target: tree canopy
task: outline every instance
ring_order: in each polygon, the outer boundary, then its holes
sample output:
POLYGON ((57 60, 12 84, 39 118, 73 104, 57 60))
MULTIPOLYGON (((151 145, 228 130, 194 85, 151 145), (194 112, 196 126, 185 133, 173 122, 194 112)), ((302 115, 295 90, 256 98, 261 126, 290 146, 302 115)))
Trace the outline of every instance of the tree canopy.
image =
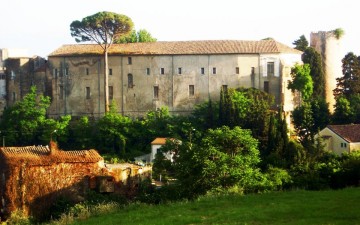
POLYGON ((288 86, 288 88, 292 90, 293 92, 296 90, 300 92, 301 94, 302 99, 305 100, 309 99, 313 92, 313 83, 312 79, 310 75, 310 68, 309 64, 299 65, 301 64, 296 64, 291 70, 292 81, 289 81, 288 86))
POLYGON ((128 43, 147 42, 155 42, 158 40, 152 36, 148 31, 144 29, 141 29, 137 31, 136 30, 132 30, 130 34, 127 36, 123 36, 117 39, 115 39, 114 43, 128 43))
POLYGON ((129 34, 132 30, 134 25, 131 19, 125 15, 109 12, 103 11, 90 16, 85 17, 80 22, 79 20, 73 21, 70 25, 71 36, 74 37, 76 42, 82 42, 93 41, 97 43, 103 49, 104 53, 104 82, 105 112, 109 112, 109 101, 108 78, 108 52, 115 39, 118 39, 129 34))
POLYGON ((304 51, 308 48, 309 44, 309 43, 304 35, 302 35, 299 37, 300 38, 296 40, 291 44, 295 45, 295 49, 302 51, 304 51))

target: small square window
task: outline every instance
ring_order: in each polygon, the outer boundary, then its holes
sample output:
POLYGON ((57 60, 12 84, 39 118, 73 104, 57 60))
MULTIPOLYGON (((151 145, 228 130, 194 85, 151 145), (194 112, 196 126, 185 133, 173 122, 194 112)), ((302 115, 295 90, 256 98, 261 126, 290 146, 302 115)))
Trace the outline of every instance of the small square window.
POLYGON ((213 67, 213 74, 216 74, 217 70, 216 72, 216 67, 213 67))
POLYGON ((149 75, 150 75, 150 68, 146 68, 146 74, 149 75))
POLYGON ((164 68, 160 68, 160 74, 163 75, 165 74, 165 72, 164 68))
POLYGON ((203 66, 201 69, 201 75, 204 75, 205 73, 205 68, 203 66))
POLYGON ((113 72, 111 68, 109 70, 109 75, 113 75, 113 72))
POLYGON ((178 69, 178 74, 181 75, 182 73, 182 68, 180 66, 178 69))
POLYGON ((236 74, 238 74, 240 73, 239 67, 236 67, 236 72, 235 70, 236 74))
POLYGON ((132 63, 132 57, 128 57, 128 64, 131 65, 132 63))

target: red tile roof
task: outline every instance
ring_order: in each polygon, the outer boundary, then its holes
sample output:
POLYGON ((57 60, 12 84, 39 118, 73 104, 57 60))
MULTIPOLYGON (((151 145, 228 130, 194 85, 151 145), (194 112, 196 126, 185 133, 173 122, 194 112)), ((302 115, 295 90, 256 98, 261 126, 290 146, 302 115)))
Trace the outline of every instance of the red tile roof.
MULTIPOLYGON (((117 44, 113 44, 109 51, 109 55, 173 55, 224 54, 248 54, 271 53, 286 53, 301 54, 302 52, 285 45, 274 40, 249 41, 233 40, 209 40, 207 41, 186 41, 160 42, 137 43, 117 44)), ((98 55, 103 53, 102 48, 96 44, 76 44, 74 45, 64 45, 59 48, 50 54, 49 57, 56 56, 90 55, 98 55)))
POLYGON ((165 145, 167 138, 157 137, 159 138, 155 138, 151 143, 153 145, 165 145))
POLYGON ((350 124, 346 125, 328 125, 327 127, 335 133, 344 139, 349 142, 360 142, 360 124, 350 124))
POLYGON ((0 156, 5 159, 7 163, 12 164, 18 164, 25 161, 27 164, 34 165, 50 165, 54 163, 95 163, 103 160, 96 150, 77 150, 73 151, 53 150, 52 152, 48 146, 27 146, 23 147, 0 147, 0 156))

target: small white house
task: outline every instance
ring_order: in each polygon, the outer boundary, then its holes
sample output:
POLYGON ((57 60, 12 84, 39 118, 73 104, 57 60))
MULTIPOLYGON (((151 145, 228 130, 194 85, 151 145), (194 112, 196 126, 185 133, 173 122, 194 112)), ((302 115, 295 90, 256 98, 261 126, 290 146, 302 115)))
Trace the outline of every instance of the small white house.
POLYGON ((325 144, 325 149, 329 151, 333 152, 339 155, 345 152, 349 153, 356 150, 360 150, 360 124, 350 124, 346 125, 329 125, 325 128, 319 132, 320 133, 314 137, 320 136, 325 144))
MULTIPOLYGON (((153 162, 157 153, 158 153, 160 148, 164 145, 165 145, 167 140, 171 140, 173 141, 176 139, 170 138, 156 137, 151 143, 151 152, 150 161, 153 162)), ((173 162, 173 160, 174 152, 170 151, 165 153, 164 154, 165 158, 173 162)))

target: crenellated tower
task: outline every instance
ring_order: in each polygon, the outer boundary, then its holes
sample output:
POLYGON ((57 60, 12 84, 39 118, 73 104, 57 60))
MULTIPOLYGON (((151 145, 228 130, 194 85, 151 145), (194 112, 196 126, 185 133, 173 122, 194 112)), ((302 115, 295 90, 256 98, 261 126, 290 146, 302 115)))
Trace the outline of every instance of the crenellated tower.
POLYGON ((321 56, 325 75, 325 96, 326 100, 329 104, 329 109, 332 114, 334 110, 334 106, 336 102, 335 98, 332 91, 336 88, 336 83, 337 83, 336 79, 343 76, 342 71, 342 60, 344 56, 342 45, 342 41, 341 37, 337 36, 334 31, 320 31, 318 32, 312 32, 310 35, 310 46, 314 48, 321 56))

